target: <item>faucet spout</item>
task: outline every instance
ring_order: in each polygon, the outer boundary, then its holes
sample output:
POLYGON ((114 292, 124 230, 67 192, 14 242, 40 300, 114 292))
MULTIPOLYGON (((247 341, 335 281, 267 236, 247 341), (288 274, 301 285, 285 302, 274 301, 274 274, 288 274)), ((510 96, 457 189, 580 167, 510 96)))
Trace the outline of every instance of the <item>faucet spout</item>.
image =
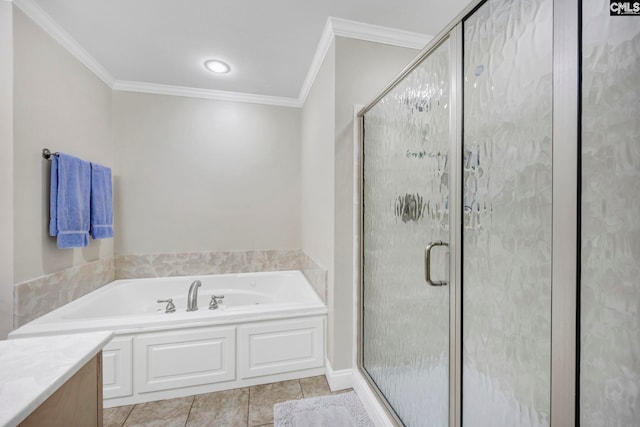
POLYGON ((187 301, 187 311, 198 311, 197 300, 198 292, 198 288, 202 285, 200 280, 195 280, 191 285, 189 289, 187 301))

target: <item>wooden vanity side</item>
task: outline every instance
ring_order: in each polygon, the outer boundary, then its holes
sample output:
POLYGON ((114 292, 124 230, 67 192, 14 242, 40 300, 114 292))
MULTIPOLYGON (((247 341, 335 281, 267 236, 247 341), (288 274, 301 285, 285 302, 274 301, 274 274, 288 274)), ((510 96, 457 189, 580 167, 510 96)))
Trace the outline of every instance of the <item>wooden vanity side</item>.
POLYGON ((103 427, 102 374, 102 351, 95 356, 21 423, 19 427, 40 427, 44 426, 59 427, 103 427))

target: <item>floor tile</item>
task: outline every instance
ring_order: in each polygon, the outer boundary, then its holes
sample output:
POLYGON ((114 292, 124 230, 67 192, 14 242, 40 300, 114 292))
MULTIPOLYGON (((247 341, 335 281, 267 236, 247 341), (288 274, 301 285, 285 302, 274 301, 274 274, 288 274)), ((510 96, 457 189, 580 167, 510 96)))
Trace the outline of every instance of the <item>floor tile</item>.
POLYGON ((246 427, 247 423, 249 406, 249 388, 236 389, 212 393, 197 395, 193 403, 186 426, 189 427, 213 426, 220 427, 246 427))
POLYGON ((330 392, 331 395, 341 394, 343 393, 347 393, 353 391, 355 391, 351 388, 346 388, 348 389, 343 389, 330 392))
POLYGON ((292 380, 269 384, 253 386, 250 389, 249 414, 249 427, 261 426, 265 424, 273 423, 273 407, 276 403, 303 398, 302 391, 298 380, 292 380))
POLYGON ((125 405, 127 406, 122 406, 104 409, 103 414, 103 427, 120 427, 122 426, 132 410, 135 405, 125 405))
POLYGON ((188 417, 191 406, 194 400, 194 395, 187 397, 158 401, 135 405, 124 425, 126 427, 184 427, 188 417))
POLYGON ((331 391, 324 375, 312 377, 304 378, 299 379, 301 385, 304 398, 309 398, 328 395, 331 394, 331 391))

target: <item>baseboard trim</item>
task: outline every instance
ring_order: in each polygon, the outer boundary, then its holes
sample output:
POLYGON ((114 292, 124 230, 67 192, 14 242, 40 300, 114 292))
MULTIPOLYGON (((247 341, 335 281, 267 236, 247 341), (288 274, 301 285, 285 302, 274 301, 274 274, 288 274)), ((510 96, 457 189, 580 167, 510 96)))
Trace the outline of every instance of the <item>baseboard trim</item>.
POLYGON ((351 388, 353 387, 352 383, 353 369, 334 370, 331 365, 330 361, 326 358, 325 363, 326 367, 326 371, 325 375, 331 391, 335 391, 340 390, 351 388))
POLYGON ((351 375, 353 389, 357 394, 371 419, 377 427, 397 427, 396 425, 389 416, 368 385, 360 372, 356 370, 351 375))

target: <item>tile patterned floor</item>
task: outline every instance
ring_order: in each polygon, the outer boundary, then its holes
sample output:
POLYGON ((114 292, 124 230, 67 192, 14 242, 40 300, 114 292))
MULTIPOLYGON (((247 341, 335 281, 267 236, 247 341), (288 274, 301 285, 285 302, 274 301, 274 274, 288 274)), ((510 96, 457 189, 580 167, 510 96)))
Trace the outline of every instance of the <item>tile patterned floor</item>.
POLYGON ((286 381, 206 394, 106 409, 104 411, 104 427, 203 427, 207 426, 224 427, 266 427, 273 426, 273 404, 290 400, 322 396, 332 394, 324 375, 296 380, 286 381))

